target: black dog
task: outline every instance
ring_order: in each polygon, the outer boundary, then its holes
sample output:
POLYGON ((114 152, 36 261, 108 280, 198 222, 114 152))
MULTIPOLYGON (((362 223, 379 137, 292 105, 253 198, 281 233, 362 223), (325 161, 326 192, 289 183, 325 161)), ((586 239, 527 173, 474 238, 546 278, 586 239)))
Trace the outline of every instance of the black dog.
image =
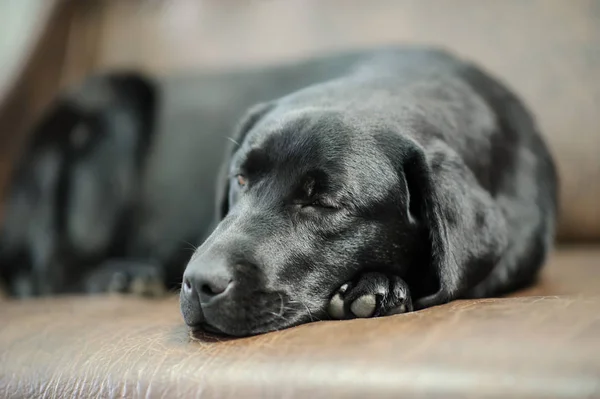
POLYGON ((145 80, 133 74, 89 79, 81 86, 54 102, 38 124, 27 150, 17 166, 4 203, 4 212, 0 234, 0 275, 7 284, 10 293, 19 297, 81 291, 84 287, 82 282, 90 266, 102 261, 109 251, 115 254, 122 253, 129 233, 131 210, 135 205, 138 180, 150 144, 152 116, 156 100, 153 90, 145 80))
POLYGON ((528 112, 510 92, 480 70, 443 52, 417 48, 378 50, 358 57, 337 77, 254 107, 240 123, 222 181, 219 215, 223 220, 195 254, 185 270, 181 301, 184 318, 191 327, 206 325, 231 335, 254 334, 306 322, 313 316, 323 317, 327 307, 332 317, 371 317, 410 310, 413 298, 417 309, 437 305, 459 297, 477 297, 501 294, 531 282, 543 261, 553 239, 556 208, 556 173, 550 156, 528 112))
POLYGON ((552 243, 557 205, 557 178, 552 159, 529 114, 517 98, 485 72, 442 51, 419 48, 389 48, 313 60, 298 65, 198 79, 169 89, 135 75, 103 76, 79 91, 81 97, 63 101, 77 107, 75 121, 63 130, 67 138, 39 144, 24 163, 13 187, 1 243, 11 285, 22 290, 24 270, 52 287, 105 291, 115 284, 131 289, 136 278, 175 280, 182 275, 185 241, 200 242, 209 220, 209 184, 223 139, 244 108, 258 101, 240 122, 218 183, 217 226, 188 263, 181 292, 182 313, 191 328, 203 326, 232 335, 248 335, 292 326, 317 318, 371 317, 407 311, 445 303, 455 298, 499 295, 532 282, 552 243), (25 201, 30 186, 52 198, 46 206, 25 201), (82 119, 90 120, 83 140, 75 127, 82 119), (35 219, 47 221, 46 234, 33 227, 35 219), (108 190, 117 175, 121 188, 108 190), (97 224, 100 232, 87 232, 97 224), (15 259, 30 265, 21 268, 15 259))

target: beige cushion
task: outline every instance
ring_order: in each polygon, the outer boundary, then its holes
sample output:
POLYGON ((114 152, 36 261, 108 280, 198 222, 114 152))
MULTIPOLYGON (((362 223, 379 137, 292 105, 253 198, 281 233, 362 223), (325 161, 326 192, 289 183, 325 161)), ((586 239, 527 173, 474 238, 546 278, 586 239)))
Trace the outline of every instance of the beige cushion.
POLYGON ((0 312, 0 398, 41 397, 248 398, 252 397, 323 398, 411 397, 448 399, 461 397, 486 398, 555 398, 596 397, 600 395, 600 311, 600 275, 597 271, 600 249, 558 251, 538 286, 516 298, 460 301, 414 313, 367 320, 317 322, 286 330, 249 338, 231 339, 189 335, 180 315, 176 297, 161 301, 114 297, 76 297, 48 300, 1 303, 0 312))

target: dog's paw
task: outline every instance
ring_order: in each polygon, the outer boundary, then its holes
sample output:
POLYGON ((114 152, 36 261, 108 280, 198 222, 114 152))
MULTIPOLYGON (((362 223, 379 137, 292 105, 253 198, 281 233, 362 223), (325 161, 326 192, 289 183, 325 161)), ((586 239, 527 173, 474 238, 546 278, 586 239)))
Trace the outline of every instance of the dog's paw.
POLYGON ((358 280, 354 283, 349 282, 341 286, 337 293, 332 298, 328 307, 328 312, 332 318, 337 319, 366 318, 383 316, 408 312, 413 310, 410 292, 405 282, 397 276, 388 276, 384 274, 374 272, 361 275, 358 280))
POLYGON ((159 266, 146 263, 131 261, 112 260, 103 263, 99 268, 89 275, 86 281, 86 292, 93 293, 132 294, 137 296, 156 297, 163 296, 166 292, 162 270, 159 266))

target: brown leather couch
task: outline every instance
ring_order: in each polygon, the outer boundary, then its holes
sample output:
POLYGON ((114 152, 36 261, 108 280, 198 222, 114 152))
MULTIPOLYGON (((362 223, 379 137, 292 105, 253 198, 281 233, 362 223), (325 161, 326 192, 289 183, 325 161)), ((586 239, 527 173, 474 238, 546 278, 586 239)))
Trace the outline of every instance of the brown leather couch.
MULTIPOLYGON (((246 63, 269 62, 279 57, 298 57, 305 53, 396 40, 425 41, 448 45, 483 63, 517 89, 534 110, 558 161, 562 179, 562 212, 558 245, 536 285, 506 298, 460 301, 414 313, 370 320, 318 322, 242 340, 189 335, 182 321, 176 298, 145 300, 128 297, 70 297, 19 302, 0 299, 0 398, 74 397, 306 397, 541 398, 600 398, 600 121, 600 2, 592 0, 555 0, 484 2, 474 0, 438 1, 428 0, 399 2, 288 2, 187 2, 149 7, 130 2, 97 1, 93 9, 60 11, 61 19, 70 21, 70 47, 94 49, 94 57, 63 62, 63 81, 92 69, 124 65, 140 66, 153 72, 239 63, 232 52, 235 48, 246 63), (254 52, 240 48, 232 37, 262 43, 254 52), (285 44, 278 44, 279 36, 261 31, 265 25, 288 35, 285 44), (83 46, 81 30, 94 37, 95 46, 83 46), (145 39, 154 46, 136 46, 131 41, 145 39), (193 45, 198 51, 180 50, 193 45), (181 44, 178 51, 169 40, 181 44)), ((35 55, 8 102, 14 104, 9 119, 0 109, 0 123, 14 123, 0 127, 1 141, 19 147, 5 131, 18 131, 35 111, 27 100, 34 93, 17 89, 39 82, 55 82, 56 76, 40 74, 35 55)), ((37 94, 38 105, 51 96, 37 94)), ((61 41, 46 33, 44 40, 61 41)))
POLYGON ((168 398, 183 397, 236 398, 263 397, 324 398, 335 397, 512 398, 583 398, 600 397, 600 297, 596 296, 600 285, 600 250, 577 248, 557 251, 537 288, 512 298, 460 301, 410 314, 367 320, 317 322, 291 329, 250 338, 228 340, 190 336, 181 319, 176 298, 158 301, 113 297, 82 297, 4 304, 0 309, 0 398, 131 397, 168 398))

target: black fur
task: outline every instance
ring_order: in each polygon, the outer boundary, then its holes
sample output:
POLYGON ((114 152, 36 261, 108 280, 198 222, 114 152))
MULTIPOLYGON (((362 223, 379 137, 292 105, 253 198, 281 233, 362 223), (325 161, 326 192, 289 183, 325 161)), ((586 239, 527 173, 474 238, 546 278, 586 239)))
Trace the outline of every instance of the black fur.
MULTIPOLYGON (((456 298, 500 295, 532 282, 553 241, 557 207, 557 178, 553 161, 527 109, 504 85, 473 65, 433 48, 402 47, 343 54, 269 69, 181 79, 168 84, 146 80, 146 95, 123 93, 118 107, 136 120, 153 121, 136 136, 153 138, 148 148, 141 139, 136 147, 144 160, 140 169, 130 167, 137 183, 125 202, 105 198, 125 226, 110 225, 110 232, 125 231, 116 244, 93 246, 58 226, 48 227, 54 262, 27 260, 39 245, 30 221, 9 217, 2 235, 3 274, 14 287, 21 270, 44 270, 45 275, 73 270, 72 264, 91 272, 115 258, 129 259, 138 271, 140 261, 159 266, 166 283, 181 281, 186 242, 201 243, 186 268, 181 299, 183 316, 190 327, 205 326, 233 335, 255 334, 328 317, 325 310, 333 294, 348 281, 352 290, 383 289, 387 299, 379 303, 376 315, 389 314, 398 303, 390 293, 406 296, 408 288, 416 309, 442 304, 456 298), (217 300, 205 299, 212 289, 201 281, 208 275, 212 281, 231 280, 227 294, 217 300), (159 106, 152 110, 122 105, 150 99, 159 106), (216 181, 219 153, 224 150, 227 156, 216 181), (80 248, 91 248, 94 256, 72 257, 83 252, 80 248), (57 242, 79 242, 65 250, 57 242), (225 151, 226 136, 232 134, 232 143, 225 151), (216 226, 208 228, 213 208, 216 226), (215 185, 217 201, 211 201, 215 185), (91 259, 84 268, 81 259, 91 259)), ((60 147, 58 164, 65 165, 47 185, 58 203, 48 202, 48 211, 58 219, 89 216, 71 208, 72 193, 66 189, 79 165, 71 163, 65 144, 55 137, 42 147, 60 147)), ((38 179, 31 182, 17 176, 7 209, 16 209, 15 192, 40 186, 40 149, 25 159, 22 168, 38 179)), ((87 162, 114 174, 107 166, 119 157, 94 145, 90 150, 101 158, 82 156, 87 162)), ((109 75, 97 78, 113 93, 121 93, 124 86, 109 75)), ((103 136, 118 134, 117 127, 104 127, 103 136)), ((68 120, 70 113, 61 109, 51 115, 68 120)), ((56 283, 49 292, 63 292, 64 284, 56 283)), ((109 115, 115 108, 107 105, 97 112, 109 115)), ((78 102, 61 102, 57 106, 81 107, 78 102)), ((29 208, 32 215, 41 211, 39 202, 29 208)), ((69 133, 73 120, 60 129, 69 133)))
POLYGON ((0 275, 8 284, 10 293, 20 297, 68 292, 80 292, 83 288, 83 280, 90 267, 108 256, 126 256, 126 239, 130 234, 132 212, 136 202, 137 185, 151 141, 151 127, 156 101, 151 82, 133 73, 120 73, 99 77, 92 77, 74 91, 65 92, 42 117, 33 133, 27 150, 16 168, 5 201, 4 217, 0 231, 0 275))

